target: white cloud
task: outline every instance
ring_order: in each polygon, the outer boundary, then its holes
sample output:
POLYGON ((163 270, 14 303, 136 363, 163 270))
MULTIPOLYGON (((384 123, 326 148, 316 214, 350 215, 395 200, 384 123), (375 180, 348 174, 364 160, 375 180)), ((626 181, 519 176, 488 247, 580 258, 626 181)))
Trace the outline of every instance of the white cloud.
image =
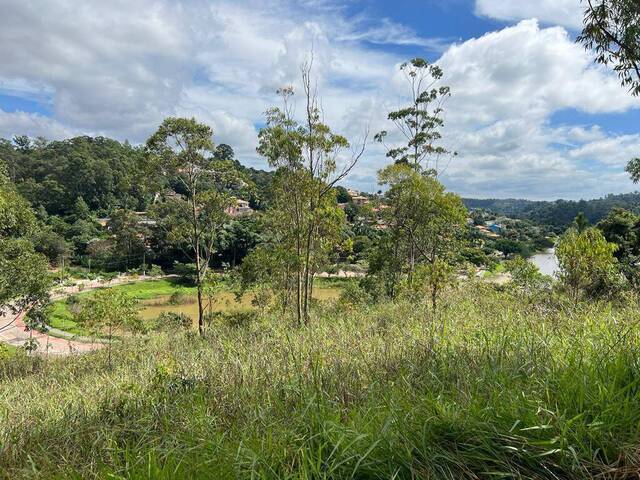
POLYGON ((531 18, 535 18, 545 23, 556 25, 561 25, 574 30, 581 29, 584 8, 579 0, 476 0, 475 6, 476 14, 504 21, 517 21, 531 18))
POLYGON ((0 138, 11 138, 15 135, 23 134, 26 132, 33 137, 42 136, 48 139, 57 140, 67 138, 82 133, 79 131, 75 131, 50 118, 34 113, 20 112, 6 112, 0 108, 0 138))
MULTIPOLYGON (((265 109, 278 102, 275 89, 289 82, 298 87, 300 63, 308 58, 311 45, 326 122, 357 143, 368 124, 372 134, 386 127, 386 112, 405 102, 406 87, 397 68, 406 58, 385 45, 411 46, 421 51, 443 47, 443 40, 429 39, 391 20, 347 17, 340 7, 329 1, 292 2, 284 0, 213 1, 195 0, 180 3, 146 0, 115 2, 17 2, 3 8, 0 26, 0 92, 47 103, 53 113, 52 118, 34 113, 0 111, 0 137, 23 133, 59 138, 80 133, 101 134, 142 142, 166 115, 195 116, 213 126, 216 142, 231 143, 243 162, 258 166, 266 165, 255 153, 258 126, 263 122, 265 109)), ((631 188, 619 166, 636 141, 610 136, 603 127, 578 125, 552 126, 549 119, 559 109, 578 109, 589 113, 622 112, 640 105, 619 86, 615 75, 594 66, 589 56, 559 27, 542 29, 533 20, 447 48, 440 61, 453 94, 447 105, 446 144, 461 153, 442 177, 449 187, 465 195, 546 197, 594 195, 631 188), (624 146, 618 160, 612 161, 611 150, 624 146), (605 180, 599 179, 595 166, 609 172, 605 180)), ((374 190, 376 171, 388 162, 380 145, 371 145, 363 161, 348 179, 355 187, 374 190)), ((478 1, 478 12, 498 18, 517 10, 492 10, 489 0, 478 1)))
POLYGON ((640 157, 640 135, 621 135, 603 138, 586 143, 570 151, 569 156, 574 159, 598 159, 601 163, 615 167, 623 168, 630 159, 640 157))
MULTIPOLYGON (((569 38, 565 30, 559 27, 541 29, 535 20, 526 20, 518 24, 450 48, 439 61, 454 94, 447 105, 447 136, 451 147, 462 153, 443 178, 447 184, 466 195, 481 196, 522 196, 542 198, 556 197, 597 196, 622 189, 632 190, 632 185, 624 175, 613 174, 611 150, 595 150, 597 143, 612 140, 599 126, 553 126, 548 122, 553 113, 568 108, 596 114, 618 112, 640 107, 640 102, 626 93, 612 74, 594 65, 589 55, 569 38), (598 168, 600 174, 606 174, 606 179, 599 179, 598 168), (574 153, 583 148, 585 154, 574 153)), ((616 156, 617 172, 623 174, 623 156, 630 154, 631 148, 616 156)))

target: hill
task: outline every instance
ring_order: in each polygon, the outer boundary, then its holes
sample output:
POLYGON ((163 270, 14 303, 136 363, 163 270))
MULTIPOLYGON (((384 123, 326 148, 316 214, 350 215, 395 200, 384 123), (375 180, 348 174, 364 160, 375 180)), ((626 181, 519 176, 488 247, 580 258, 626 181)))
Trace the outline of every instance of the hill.
POLYGON ((535 201, 520 199, 463 199, 466 207, 470 209, 483 209, 491 211, 499 215, 503 215, 514 218, 526 219, 539 224, 549 225, 559 230, 565 229, 580 212, 584 213, 590 223, 595 224, 607 215, 613 208, 620 207, 640 214, 640 192, 615 195, 611 194, 597 199, 573 201, 569 200, 541 201, 535 201))

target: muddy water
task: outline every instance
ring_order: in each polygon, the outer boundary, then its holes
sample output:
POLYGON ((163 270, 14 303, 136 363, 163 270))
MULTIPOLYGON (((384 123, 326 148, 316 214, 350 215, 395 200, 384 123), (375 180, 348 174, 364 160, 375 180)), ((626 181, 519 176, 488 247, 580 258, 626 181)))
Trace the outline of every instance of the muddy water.
MULTIPOLYGON (((185 313, 193 319, 197 318, 198 312, 197 297, 194 295, 186 298, 186 302, 176 305, 172 305, 168 303, 170 296, 160 296, 153 299, 141 302, 142 308, 139 315, 144 319, 152 319, 157 317, 163 312, 185 313)), ((214 302, 212 311, 226 311, 247 308, 251 306, 251 295, 248 294, 243 297, 240 302, 236 302, 234 294, 226 292, 216 295, 214 302)), ((326 300, 339 298, 340 289, 336 288, 315 288, 313 297, 319 300, 326 300)))

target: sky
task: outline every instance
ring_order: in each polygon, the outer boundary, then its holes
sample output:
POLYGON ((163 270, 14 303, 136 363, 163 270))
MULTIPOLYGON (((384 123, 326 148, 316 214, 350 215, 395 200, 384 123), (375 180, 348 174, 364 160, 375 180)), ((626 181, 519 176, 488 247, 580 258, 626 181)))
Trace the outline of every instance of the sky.
MULTIPOLYGON (((398 67, 409 58, 423 57, 443 68, 442 85, 450 86, 452 94, 445 104, 444 146, 459 153, 442 170, 440 178, 450 190, 470 198, 584 199, 636 190, 624 170, 627 161, 640 155, 640 98, 631 97, 610 70, 594 64, 592 55, 574 42, 582 24, 581 0, 170 0, 0 0, 0 138, 21 134, 58 139, 84 134, 105 136, 142 144, 166 116, 192 116, 213 127, 215 142, 230 144, 243 164, 266 169, 266 162, 255 152, 258 131, 264 124, 264 111, 280 102, 275 90, 289 84, 300 92, 300 67, 313 49, 313 71, 326 123, 357 147, 369 131, 366 153, 343 184, 365 191, 378 191, 377 171, 389 163, 382 146, 371 141, 374 132, 393 129, 386 119, 388 112, 407 103, 408 86, 398 67)), ((296 101, 296 112, 303 113, 301 99, 296 101)))

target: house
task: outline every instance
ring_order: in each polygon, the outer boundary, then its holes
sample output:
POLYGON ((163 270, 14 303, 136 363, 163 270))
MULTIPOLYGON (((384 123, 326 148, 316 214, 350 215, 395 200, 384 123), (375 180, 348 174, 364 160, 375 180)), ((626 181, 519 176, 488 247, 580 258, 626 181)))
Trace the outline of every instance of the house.
POLYGON ((388 225, 387 224, 384 220, 380 219, 379 218, 373 226, 374 229, 379 230, 384 230, 388 229, 388 225))
POLYGON ((500 236, 486 226, 482 225, 479 225, 475 227, 478 231, 487 237, 493 238, 497 238, 500 236))
POLYGON ((354 196, 352 198, 353 203, 357 205, 364 205, 369 203, 369 199, 366 197, 358 195, 354 196))
POLYGON ((138 225, 151 226, 155 226, 157 223, 157 221, 149 218, 147 215, 147 212, 142 211, 144 212, 133 212, 134 215, 138 217, 137 221, 138 225))
POLYGON ((373 212, 377 214, 379 214, 388 209, 391 208, 389 205, 382 204, 377 207, 373 208, 373 212))
POLYGON ((356 190, 352 189, 347 189, 347 193, 351 198, 356 197, 360 195, 360 192, 356 190))
POLYGON ((495 234, 501 234, 503 230, 503 226, 501 224, 493 223, 488 226, 488 229, 495 234))
POLYGON ((235 204, 225 209, 225 212, 232 217, 236 217, 248 215, 252 214, 254 211, 250 206, 248 201, 241 199, 235 199, 235 204))
POLYGON ((97 221, 101 226, 101 227, 106 228, 110 220, 110 217, 101 217, 103 218, 98 218, 97 221))

